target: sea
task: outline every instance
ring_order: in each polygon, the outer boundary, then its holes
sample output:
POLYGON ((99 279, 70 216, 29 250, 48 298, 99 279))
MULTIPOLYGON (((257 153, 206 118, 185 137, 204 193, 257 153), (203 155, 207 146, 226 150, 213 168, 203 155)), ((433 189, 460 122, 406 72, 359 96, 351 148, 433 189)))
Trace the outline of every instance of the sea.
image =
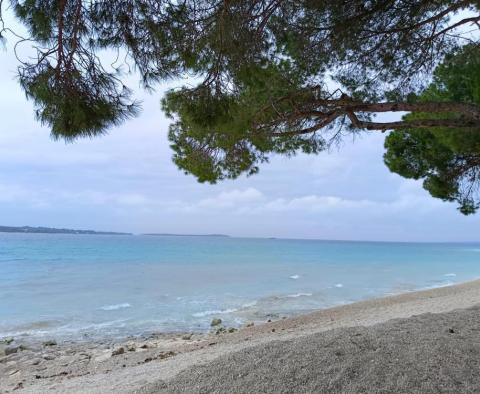
POLYGON ((247 323, 278 319, 371 298, 451 285, 480 277, 480 244, 466 243, 419 243, 359 242, 283 239, 260 239, 213 236, 88 235, 0 233, 0 337, 61 338, 72 340, 99 338, 120 338, 166 332, 207 332, 213 318, 220 318, 227 327, 237 327, 247 323))

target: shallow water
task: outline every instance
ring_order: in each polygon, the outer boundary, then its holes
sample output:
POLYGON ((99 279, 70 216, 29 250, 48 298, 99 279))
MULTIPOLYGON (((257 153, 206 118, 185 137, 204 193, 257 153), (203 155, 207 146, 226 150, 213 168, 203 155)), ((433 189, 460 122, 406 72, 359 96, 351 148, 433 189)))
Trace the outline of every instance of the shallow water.
POLYGON ((206 331, 213 317, 220 317, 231 327, 248 321, 289 316, 331 306, 384 295, 452 284, 480 277, 480 244, 391 243, 201 237, 11 234, 0 234, 0 336, 18 335, 67 337, 77 339, 87 336, 102 337, 136 335, 162 331, 206 331))

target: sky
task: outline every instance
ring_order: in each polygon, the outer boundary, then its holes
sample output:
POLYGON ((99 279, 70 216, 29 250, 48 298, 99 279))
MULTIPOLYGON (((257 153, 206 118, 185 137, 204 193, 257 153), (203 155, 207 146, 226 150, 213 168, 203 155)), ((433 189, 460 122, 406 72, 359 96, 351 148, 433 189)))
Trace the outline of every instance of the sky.
MULTIPOLYGON (((160 110, 160 100, 168 86, 161 86, 152 94, 143 92, 134 78, 129 83, 136 92, 136 98, 143 100, 143 110, 139 117, 110 130, 107 136, 68 143, 51 139, 48 129, 34 119, 33 104, 26 99, 15 78, 16 61, 10 42, 5 51, 0 51, 0 225, 20 226, 27 225, 144 233, 148 232, 194 234, 221 233, 233 236, 395 241, 480 241, 480 215, 466 217, 457 212, 456 205, 431 198, 421 185, 421 181, 406 180, 388 170, 382 160, 384 135, 376 132, 366 133, 354 141, 347 140, 337 149, 314 156, 301 154, 292 158, 272 157, 271 162, 262 165, 259 174, 213 185, 198 183, 193 176, 183 174, 171 161, 172 153, 167 138, 169 121, 160 110)), ((181 85, 183 81, 172 81, 168 87, 181 85)))

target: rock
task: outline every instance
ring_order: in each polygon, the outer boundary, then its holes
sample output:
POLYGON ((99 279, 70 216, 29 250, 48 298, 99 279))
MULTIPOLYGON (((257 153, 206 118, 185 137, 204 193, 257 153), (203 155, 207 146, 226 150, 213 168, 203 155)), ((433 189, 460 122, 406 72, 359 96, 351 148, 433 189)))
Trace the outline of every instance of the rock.
POLYGON ((221 334, 227 331, 226 330, 224 327, 221 327, 219 328, 215 331, 216 336, 217 335, 221 334))
POLYGON ((275 332, 276 331, 275 328, 272 328, 271 332, 275 332))
POLYGON ((11 354, 17 353, 20 348, 19 346, 6 346, 4 349, 4 354, 7 356, 11 354))
POLYGON ((33 365, 37 365, 41 363, 41 359, 34 359, 31 364, 33 365))
POLYGON ((112 351, 111 355, 114 356, 120 355, 125 353, 125 349, 122 347, 120 347, 118 348, 113 351, 112 351))
POLYGON ((14 338, 10 337, 8 338, 6 338, 1 341, 2 342, 6 344, 6 345, 10 345, 13 341, 14 343, 14 338))
POLYGON ((148 344, 144 344, 140 346, 141 349, 145 349, 149 348, 149 345, 148 344))
POLYGON ((44 360, 50 361, 55 359, 55 356, 51 354, 46 354, 42 356, 44 360))
POLYGON ((44 342, 43 341, 43 346, 56 346, 57 344, 58 343, 54 340, 49 340, 44 342))
POLYGON ((232 327, 231 326, 228 330, 229 333, 233 333, 237 331, 237 329, 232 327))
POLYGON ((167 351, 169 352, 163 352, 158 355, 158 358, 163 359, 174 356, 175 354, 175 352, 171 351, 167 351))
POLYGON ((132 352, 136 351, 136 344, 134 342, 130 342, 125 345, 127 351, 132 352))
POLYGON ((194 334, 186 334, 182 336, 182 339, 185 340, 190 340, 192 339, 192 335, 194 334))
POLYGON ((253 327, 254 326, 254 322, 249 322, 251 323, 247 323, 246 325, 247 329, 249 327, 253 327))
POLYGON ((216 318, 212 319, 210 326, 211 325, 213 327, 220 325, 222 322, 223 321, 219 318, 216 318))

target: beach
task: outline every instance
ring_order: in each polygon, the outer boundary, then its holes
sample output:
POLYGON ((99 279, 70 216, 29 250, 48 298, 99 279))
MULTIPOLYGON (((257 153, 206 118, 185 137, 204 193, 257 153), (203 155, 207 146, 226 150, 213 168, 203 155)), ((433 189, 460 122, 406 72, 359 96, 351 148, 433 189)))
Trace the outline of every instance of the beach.
POLYGON ((477 392, 480 385, 480 280, 455 285, 368 300, 322 310, 292 318, 280 319, 235 330, 220 330, 218 325, 209 333, 193 333, 158 334, 116 342, 106 340, 70 342, 54 340, 19 343, 14 339, 10 344, 3 343, 0 361, 0 392, 44 393, 188 393, 311 392, 477 392))

